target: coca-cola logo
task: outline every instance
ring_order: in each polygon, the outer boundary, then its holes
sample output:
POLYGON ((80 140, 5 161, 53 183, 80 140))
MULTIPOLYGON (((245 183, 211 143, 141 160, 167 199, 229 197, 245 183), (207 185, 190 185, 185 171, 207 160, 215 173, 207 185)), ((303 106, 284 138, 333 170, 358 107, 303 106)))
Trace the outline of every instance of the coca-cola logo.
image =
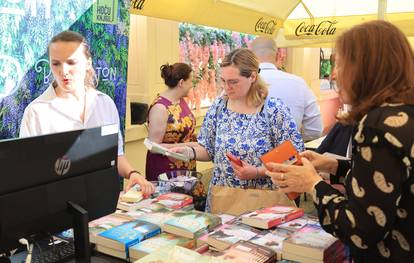
POLYGON ((71 165, 71 161, 68 157, 64 156, 62 158, 58 158, 55 163, 55 170, 56 174, 62 176, 60 175, 65 175, 69 170, 71 165))
POLYGON ((296 27, 295 34, 297 36, 301 36, 305 35, 310 36, 314 35, 315 36, 326 36, 335 35, 336 29, 335 25, 339 22, 335 20, 325 20, 323 21, 322 21, 318 24, 308 24, 307 26, 306 22, 302 22, 296 27))
POLYGON ((140 10, 142 10, 144 6, 145 0, 132 0, 131 3, 132 8, 140 10))
POLYGON ((262 16, 257 22, 255 26, 255 32, 258 32, 266 34, 272 35, 276 29, 277 22, 276 21, 272 19, 268 20, 265 20, 262 16))

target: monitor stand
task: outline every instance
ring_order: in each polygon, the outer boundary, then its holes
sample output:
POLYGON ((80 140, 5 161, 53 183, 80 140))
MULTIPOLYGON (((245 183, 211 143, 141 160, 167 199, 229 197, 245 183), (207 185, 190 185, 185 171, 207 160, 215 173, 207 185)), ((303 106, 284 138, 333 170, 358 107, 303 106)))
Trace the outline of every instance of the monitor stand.
POLYGON ((73 214, 73 228, 74 234, 75 256, 76 262, 83 262, 87 263, 91 262, 91 255, 89 238, 88 217, 88 212, 79 205, 71 201, 68 201, 68 208, 69 212, 73 214))

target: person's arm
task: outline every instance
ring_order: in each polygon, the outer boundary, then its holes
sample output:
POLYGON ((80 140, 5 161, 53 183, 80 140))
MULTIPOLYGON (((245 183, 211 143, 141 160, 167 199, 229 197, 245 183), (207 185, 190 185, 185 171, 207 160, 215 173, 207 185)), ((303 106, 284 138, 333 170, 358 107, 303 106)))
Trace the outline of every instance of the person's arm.
POLYGON ((158 143, 162 143, 165 133, 167 127, 168 117, 168 112, 163 104, 156 104, 151 107, 151 108, 149 112, 148 119, 148 138, 152 141, 158 143))
MULTIPOLYGON (((211 159, 208 152, 206 148, 196 142, 187 142, 189 143, 185 143, 171 144, 170 145, 169 149, 174 152, 180 153, 186 156, 191 160, 204 161, 210 161, 211 159)), ((163 144, 164 147, 167 144, 163 144)))
POLYGON ((318 138, 322 136, 323 127, 321 115, 318 104, 316 98, 309 88, 306 86, 304 111, 304 115, 302 121, 302 134, 304 141, 308 141, 313 140, 318 138))
POLYGON ((325 230, 356 249, 376 248, 376 246, 392 228, 398 208, 396 204, 401 192, 403 179, 406 175, 406 169, 400 159, 395 156, 388 147, 373 145, 367 145, 360 148, 353 157, 354 163, 353 169, 347 177, 351 191, 347 192, 347 198, 328 184, 324 182, 320 182, 315 186, 314 193, 314 200, 317 208, 320 221, 322 226, 325 230))
POLYGON ((148 195, 154 192, 155 190, 154 185, 146 180, 144 176, 140 174, 137 170, 135 170, 124 155, 119 155, 118 158, 118 171, 119 175, 129 180, 126 189, 127 192, 134 184, 139 184, 144 195, 148 195))

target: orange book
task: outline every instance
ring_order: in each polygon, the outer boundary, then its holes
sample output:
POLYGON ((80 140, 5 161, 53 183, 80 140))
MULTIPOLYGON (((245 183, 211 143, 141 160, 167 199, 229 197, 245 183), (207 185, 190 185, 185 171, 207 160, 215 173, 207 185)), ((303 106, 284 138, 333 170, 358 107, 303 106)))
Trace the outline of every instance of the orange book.
MULTIPOLYGON (((281 144, 267 153, 260 157, 261 161, 265 164, 269 162, 288 164, 302 165, 301 161, 300 156, 293 144, 288 139, 281 144)), ((288 199, 292 200, 296 199, 300 194, 295 192, 290 192, 292 193, 287 193, 288 199)))

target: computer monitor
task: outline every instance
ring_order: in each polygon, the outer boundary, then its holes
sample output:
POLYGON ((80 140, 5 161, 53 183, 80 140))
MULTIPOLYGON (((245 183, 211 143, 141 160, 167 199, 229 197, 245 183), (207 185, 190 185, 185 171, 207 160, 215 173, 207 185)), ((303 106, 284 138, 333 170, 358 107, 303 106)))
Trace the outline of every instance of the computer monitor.
POLYGON ((32 137, 4 140, 0 142, 0 253, 18 246, 18 239, 37 233, 55 233, 69 228, 74 227, 76 256, 80 253, 90 253, 83 251, 78 251, 89 245, 87 222, 114 212, 119 195, 119 182, 117 170, 117 159, 118 125, 108 125, 102 127, 58 133, 32 137))

